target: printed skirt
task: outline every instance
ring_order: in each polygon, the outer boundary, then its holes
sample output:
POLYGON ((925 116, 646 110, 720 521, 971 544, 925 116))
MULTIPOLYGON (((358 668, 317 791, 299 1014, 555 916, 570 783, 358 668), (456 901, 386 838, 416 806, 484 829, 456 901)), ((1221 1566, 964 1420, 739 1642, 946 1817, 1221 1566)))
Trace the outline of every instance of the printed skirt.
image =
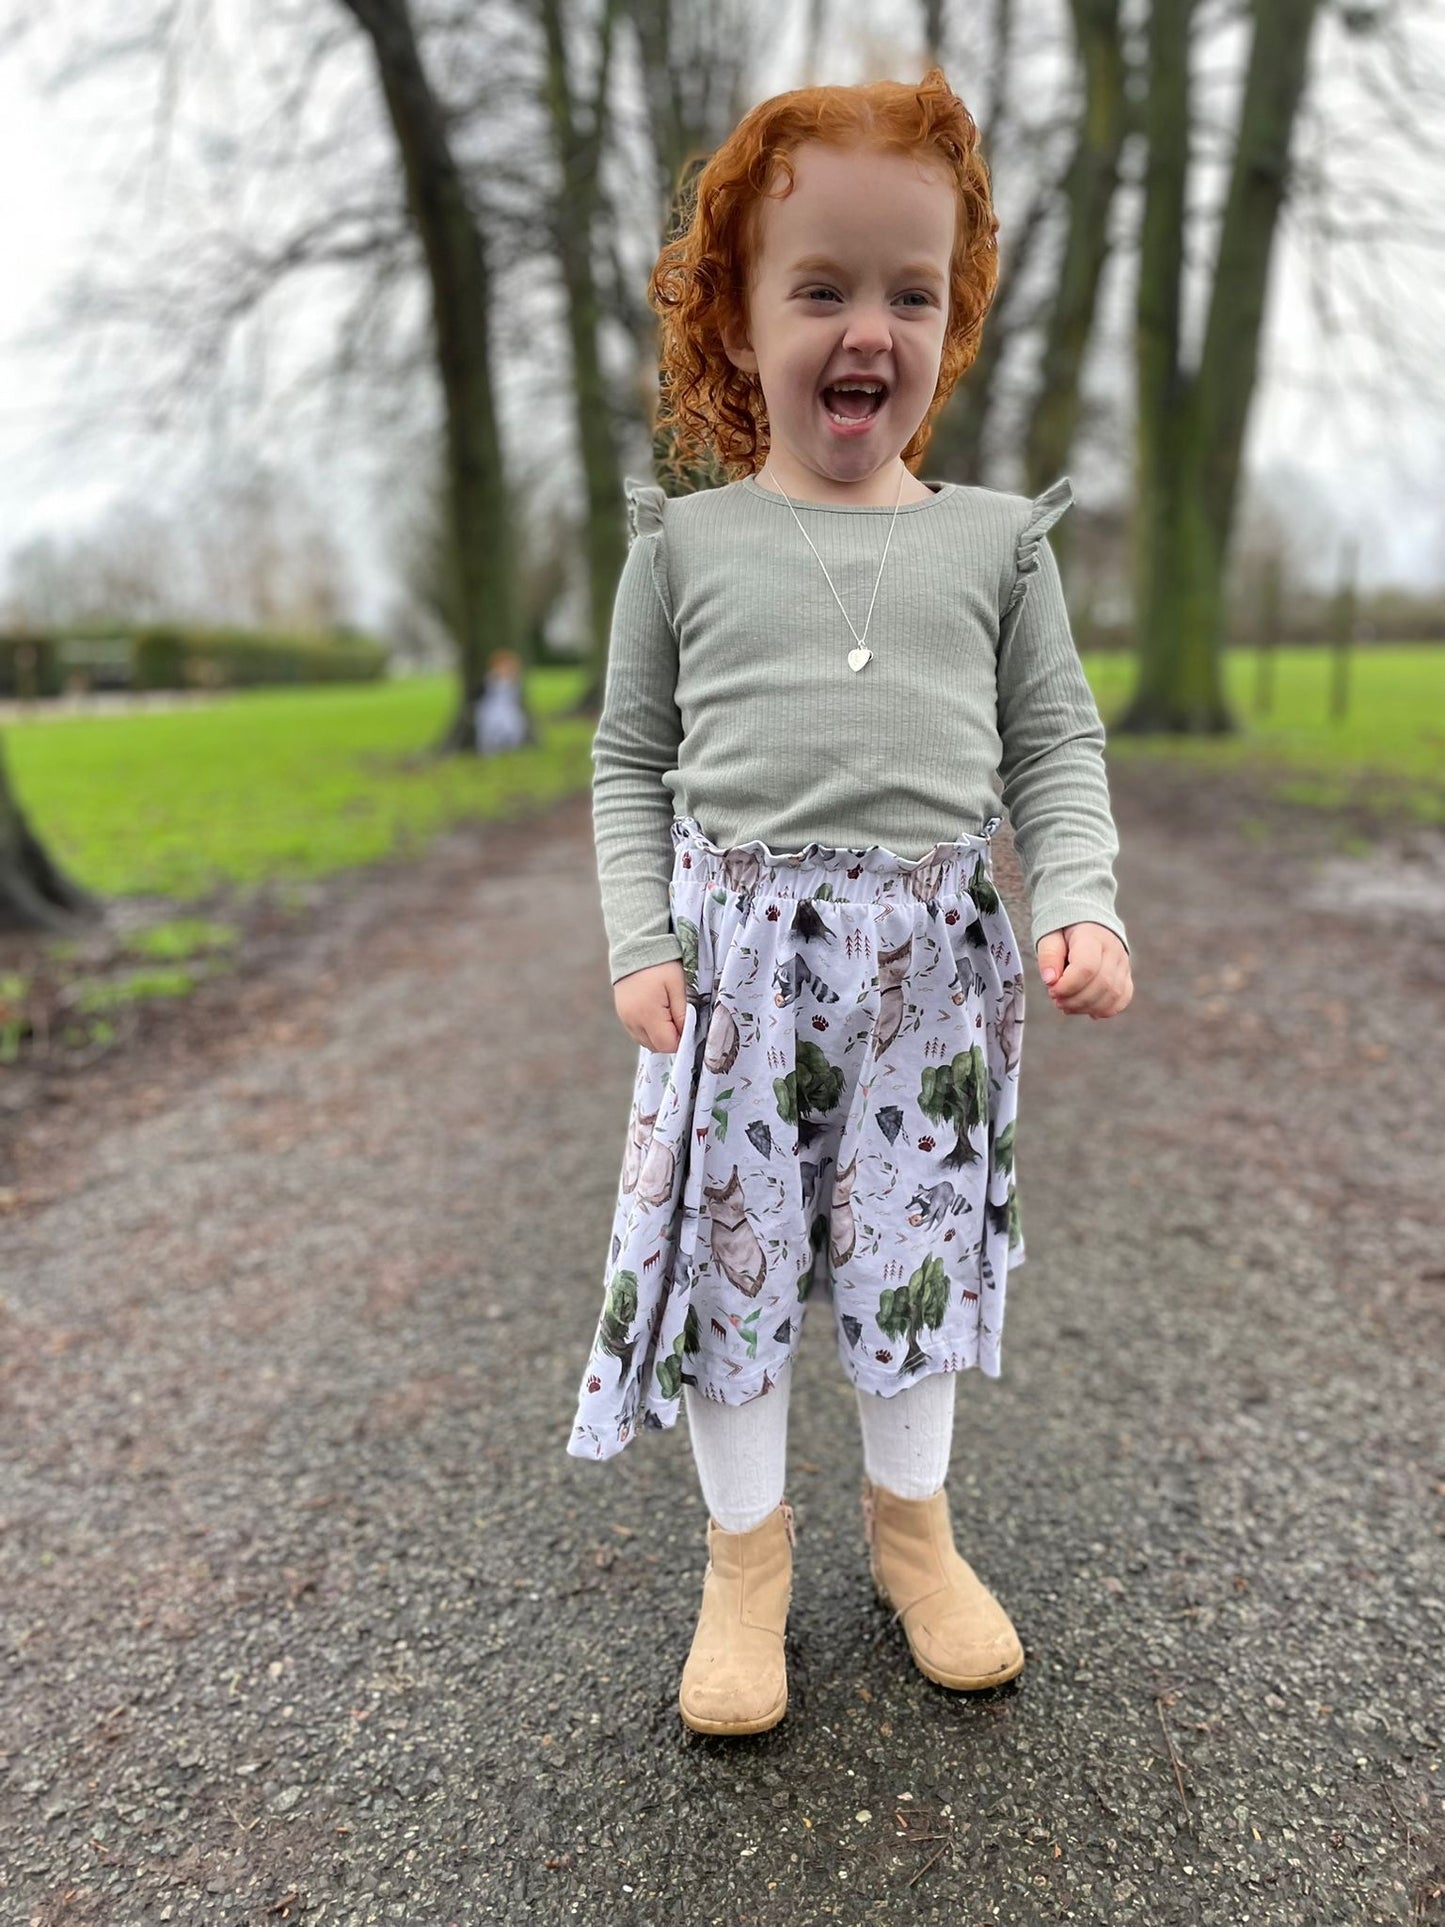
POLYGON ((910 861, 879 845, 847 849, 816 844, 779 856, 758 840, 722 850, 690 816, 674 818, 670 906, 688 992, 682 1035, 673 1054, 640 1047, 600 1309, 567 1452, 600 1460, 617 1455, 637 1431, 675 1425, 683 1386, 734 1405, 766 1393, 798 1343, 806 1304, 815 1289, 830 1298, 841 1367, 857 1387, 887 1396, 928 1373, 976 1367, 997 1378, 1008 1271, 1025 1259, 1015 1175, 1015 1127, 1024 1016, 1024 971, 1011 923, 992 879, 992 837, 1002 818, 910 861))

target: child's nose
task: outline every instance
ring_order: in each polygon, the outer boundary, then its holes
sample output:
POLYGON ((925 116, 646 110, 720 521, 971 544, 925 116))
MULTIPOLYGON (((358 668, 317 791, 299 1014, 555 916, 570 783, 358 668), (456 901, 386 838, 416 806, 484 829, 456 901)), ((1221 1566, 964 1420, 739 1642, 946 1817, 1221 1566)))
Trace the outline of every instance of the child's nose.
POLYGON ((891 346, 891 320, 885 307, 860 303, 854 308, 845 339, 847 345, 861 351, 874 350, 885 350, 891 346))

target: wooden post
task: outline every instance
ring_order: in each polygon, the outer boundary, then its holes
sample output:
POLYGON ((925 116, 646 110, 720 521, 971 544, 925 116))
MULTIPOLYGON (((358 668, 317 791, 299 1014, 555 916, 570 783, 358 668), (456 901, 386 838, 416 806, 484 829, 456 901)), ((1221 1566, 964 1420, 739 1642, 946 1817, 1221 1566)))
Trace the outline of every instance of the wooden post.
POLYGON ((1261 570, 1257 617, 1258 625, 1256 666, 1255 713, 1261 716, 1273 713, 1275 674, 1275 654, 1282 613, 1282 565, 1278 547, 1272 547, 1264 558, 1261 570))
POLYGON ((1331 720, 1342 721, 1348 711, 1350 658, 1354 637, 1357 599, 1358 537, 1352 531, 1344 541, 1339 585, 1332 600, 1331 613, 1332 670, 1329 713, 1331 720))

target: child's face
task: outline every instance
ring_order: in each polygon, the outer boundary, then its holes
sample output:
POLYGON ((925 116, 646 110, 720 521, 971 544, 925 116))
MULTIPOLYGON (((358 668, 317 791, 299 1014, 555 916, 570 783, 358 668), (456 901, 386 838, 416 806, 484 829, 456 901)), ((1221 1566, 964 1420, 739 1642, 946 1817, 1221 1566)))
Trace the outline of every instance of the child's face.
POLYGON ((749 342, 724 341, 733 365, 759 375, 772 439, 766 466, 787 491, 822 497, 867 493, 869 477, 886 476, 891 486, 898 456, 911 439, 933 401, 948 319, 950 263, 956 218, 954 186, 942 170, 911 157, 809 142, 791 153, 795 185, 783 198, 762 197, 757 211, 759 243, 749 282, 749 342), (886 391, 865 426, 843 426, 832 420, 822 392, 827 385, 848 378, 877 378, 886 391))

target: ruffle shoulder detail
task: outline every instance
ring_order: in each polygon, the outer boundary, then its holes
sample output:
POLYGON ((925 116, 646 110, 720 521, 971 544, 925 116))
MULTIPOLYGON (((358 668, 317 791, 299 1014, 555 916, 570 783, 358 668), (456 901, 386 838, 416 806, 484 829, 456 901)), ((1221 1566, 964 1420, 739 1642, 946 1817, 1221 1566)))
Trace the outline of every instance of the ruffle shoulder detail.
POLYGON ((627 503, 629 544, 640 534, 662 534, 665 494, 660 486, 627 476, 624 480, 624 491, 627 503))
POLYGON ((1015 578, 1009 599, 1001 613, 1006 619, 1023 599, 1030 580, 1039 570, 1041 548, 1048 531, 1074 502, 1071 485, 1068 476, 1062 476, 1031 501, 1028 516, 1017 540, 1015 578))
POLYGON ((657 590, 669 623, 674 621, 672 601, 663 544, 665 491, 658 485, 630 476, 624 478, 624 491, 627 507, 628 545, 630 549, 639 536, 658 538, 650 543, 650 559, 657 590))

